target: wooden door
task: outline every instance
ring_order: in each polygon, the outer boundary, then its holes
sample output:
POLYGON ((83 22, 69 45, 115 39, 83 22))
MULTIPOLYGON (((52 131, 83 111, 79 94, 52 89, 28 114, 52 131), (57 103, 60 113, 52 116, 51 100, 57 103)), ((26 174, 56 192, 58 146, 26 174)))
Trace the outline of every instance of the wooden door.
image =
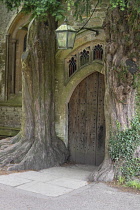
POLYGON ((104 108, 104 94, 105 90, 104 83, 104 76, 97 71, 86 78, 77 86, 72 95, 69 102, 68 107, 69 112, 68 121, 68 135, 69 141, 70 161, 76 163, 98 165, 103 161, 104 157, 105 131, 104 108))

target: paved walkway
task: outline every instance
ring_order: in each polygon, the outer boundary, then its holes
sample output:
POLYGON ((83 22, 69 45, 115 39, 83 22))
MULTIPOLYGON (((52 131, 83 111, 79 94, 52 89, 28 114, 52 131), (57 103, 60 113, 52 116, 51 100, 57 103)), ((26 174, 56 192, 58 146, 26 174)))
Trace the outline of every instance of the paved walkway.
POLYGON ((15 173, 7 175, 1 175, 0 178, 0 183, 2 184, 11 186, 15 188, 40 194, 48 196, 55 197, 69 193, 75 190, 84 186, 88 185, 88 177, 91 172, 92 171, 96 169, 97 168, 92 166, 76 165, 69 165, 71 166, 59 167, 55 167, 47 169, 42 170, 37 172, 38 171, 30 171, 19 173, 15 173))
POLYGON ((118 189, 112 188, 103 183, 94 183, 88 184, 87 179, 88 175, 97 168, 89 166, 74 165, 76 166, 56 167, 39 171, 39 172, 34 171, 30 171, 21 173, 16 173, 8 175, 0 175, 0 210, 65 210, 140 210, 140 195, 132 193, 126 192, 122 192, 118 189))

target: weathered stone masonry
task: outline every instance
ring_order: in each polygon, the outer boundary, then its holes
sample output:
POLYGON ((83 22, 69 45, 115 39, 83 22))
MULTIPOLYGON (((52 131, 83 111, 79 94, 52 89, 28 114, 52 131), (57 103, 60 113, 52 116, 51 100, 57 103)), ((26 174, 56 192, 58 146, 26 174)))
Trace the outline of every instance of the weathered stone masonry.
MULTIPOLYGON (((81 69, 75 73, 71 80, 67 80, 66 75, 67 68, 66 70, 64 63, 65 59, 67 59, 69 55, 75 53, 75 50, 80 50, 80 46, 84 49, 85 45, 88 43, 98 44, 103 43, 105 39, 102 27, 106 12, 108 0, 103 0, 102 6, 97 7, 96 11, 93 15, 87 26, 87 27, 91 27, 98 28, 100 35, 96 37, 91 31, 83 31, 79 33, 76 40, 74 50, 61 50, 57 52, 56 59, 57 64, 56 75, 55 107, 56 113, 55 112, 56 118, 56 131, 57 135, 67 143, 67 111, 66 109, 67 103, 72 92, 74 90, 73 81, 75 81, 75 86, 87 75, 95 71, 102 71, 102 65, 95 63, 91 65, 87 64, 86 69, 81 69)), ((9 82, 11 83, 11 79, 8 83, 7 80, 7 72, 5 71, 6 67, 7 54, 6 47, 6 37, 8 38, 7 34, 13 38, 16 37, 17 46, 18 54, 19 54, 20 47, 19 38, 26 32, 24 31, 17 33, 18 28, 19 30, 19 20, 21 23, 21 25, 24 25, 24 16, 19 16, 16 20, 16 15, 12 12, 8 13, 4 6, 1 6, 0 9, 1 22, 0 27, 0 35, 1 39, 0 44, 0 135, 11 136, 18 132, 20 127, 21 107, 21 94, 17 94, 15 89, 15 95, 8 95, 8 85, 10 86, 9 82), (12 36, 9 32, 9 28, 11 28, 11 32, 18 34, 12 36), (14 31, 14 26, 15 27, 15 33, 14 31)), ((67 20, 76 28, 79 28, 84 24, 73 20, 73 12, 72 10, 67 20)), ((15 78, 16 83, 20 85, 19 82, 22 82, 22 80, 15 78)), ((16 65, 19 63, 19 58, 17 58, 16 65)), ((96 0, 94 5, 93 3, 93 8, 96 6, 96 0)), ((25 19, 25 23, 27 23, 27 19, 25 19)), ((86 21, 86 17, 85 19, 84 22, 86 21)), ((11 57, 10 62, 11 64, 11 57)))
POLYGON ((9 27, 11 22, 15 15, 15 12, 8 12, 6 8, 1 4, 0 5, 0 50, 0 136, 12 136, 18 133, 20 128, 21 108, 22 107, 18 105, 18 108, 15 101, 13 107, 10 102, 7 101, 6 84, 6 70, 5 72, 6 66, 6 53, 7 55, 6 47, 7 31, 9 27))
POLYGON ((20 120, 21 116, 21 107, 17 107, 5 106, 0 106, 0 119, 1 119, 0 123, 0 127, 4 127, 2 126, 6 127, 13 128, 18 128, 20 129, 21 124, 20 120))
POLYGON ((21 109, 23 108, 19 107, 5 106, 0 106, 0 135, 3 136, 11 136, 15 135, 19 132, 21 124, 21 109))

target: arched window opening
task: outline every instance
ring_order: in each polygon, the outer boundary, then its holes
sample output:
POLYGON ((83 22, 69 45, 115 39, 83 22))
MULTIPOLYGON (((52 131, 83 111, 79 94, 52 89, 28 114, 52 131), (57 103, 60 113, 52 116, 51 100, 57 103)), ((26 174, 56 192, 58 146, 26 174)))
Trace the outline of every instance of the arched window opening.
POLYGON ((5 89, 6 97, 5 97, 7 100, 11 98, 13 98, 14 95, 20 95, 22 91, 22 73, 21 69, 22 69, 21 57, 22 53, 26 50, 27 44, 27 33, 30 15, 27 15, 27 16, 22 13, 19 13, 13 20, 13 21, 9 27, 6 38, 6 82, 5 89))
POLYGON ((80 70, 86 65, 86 66, 91 64, 97 61, 102 63, 103 59, 103 47, 104 45, 100 43, 100 45, 97 41, 96 43, 92 42, 91 43, 87 43, 86 45, 80 47, 70 54, 69 55, 65 60, 65 70, 66 80, 70 80, 68 79, 75 73, 80 70))
POLYGON ((76 59, 73 57, 69 60, 69 78, 77 69, 76 59))
POLYGON ((80 66, 82 66, 88 63, 89 63, 89 51, 88 51, 84 49, 80 54, 80 66))
POLYGON ((95 59, 99 60, 103 60, 103 50, 102 45, 99 45, 99 44, 95 46, 93 50, 93 60, 97 60, 95 59))

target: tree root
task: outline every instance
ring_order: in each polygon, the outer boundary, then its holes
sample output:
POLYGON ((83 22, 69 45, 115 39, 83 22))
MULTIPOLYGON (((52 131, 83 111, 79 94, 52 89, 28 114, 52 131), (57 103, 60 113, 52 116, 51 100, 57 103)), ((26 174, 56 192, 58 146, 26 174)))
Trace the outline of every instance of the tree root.
POLYGON ((94 172, 91 175, 90 173, 89 180, 90 182, 99 181, 109 182, 113 180, 114 178, 114 169, 113 164, 110 159, 105 159, 107 160, 103 160, 105 161, 99 166, 98 171, 94 172))
POLYGON ((9 137, 5 139, 0 140, 0 151, 5 149, 10 145, 14 144, 14 143, 18 142, 21 137, 21 133, 19 132, 16 136, 12 137, 9 137))
POLYGON ((38 170, 55 166, 59 165, 63 163, 67 160, 68 154, 68 152, 64 144, 61 140, 58 140, 53 143, 49 146, 46 146, 44 142, 43 144, 42 141, 36 140, 30 140, 25 139, 19 135, 15 137, 7 140, 8 139, 2 140, 2 141, 0 145, 1 146, 0 151, 0 167, 9 166, 8 170, 12 171, 13 170, 38 170))
POLYGON ((23 159, 24 156, 30 148, 32 144, 31 143, 31 142, 26 140, 22 138, 21 137, 19 134, 16 138, 16 140, 16 142, 14 137, 14 141, 15 141, 13 144, 13 138, 12 138, 7 142, 7 146, 4 140, 3 142, 4 146, 4 148, 2 144, 1 146, 0 151, 0 163, 2 167, 8 164, 11 164, 19 162, 23 159), (17 140, 18 140, 20 141, 17 142, 17 140))

